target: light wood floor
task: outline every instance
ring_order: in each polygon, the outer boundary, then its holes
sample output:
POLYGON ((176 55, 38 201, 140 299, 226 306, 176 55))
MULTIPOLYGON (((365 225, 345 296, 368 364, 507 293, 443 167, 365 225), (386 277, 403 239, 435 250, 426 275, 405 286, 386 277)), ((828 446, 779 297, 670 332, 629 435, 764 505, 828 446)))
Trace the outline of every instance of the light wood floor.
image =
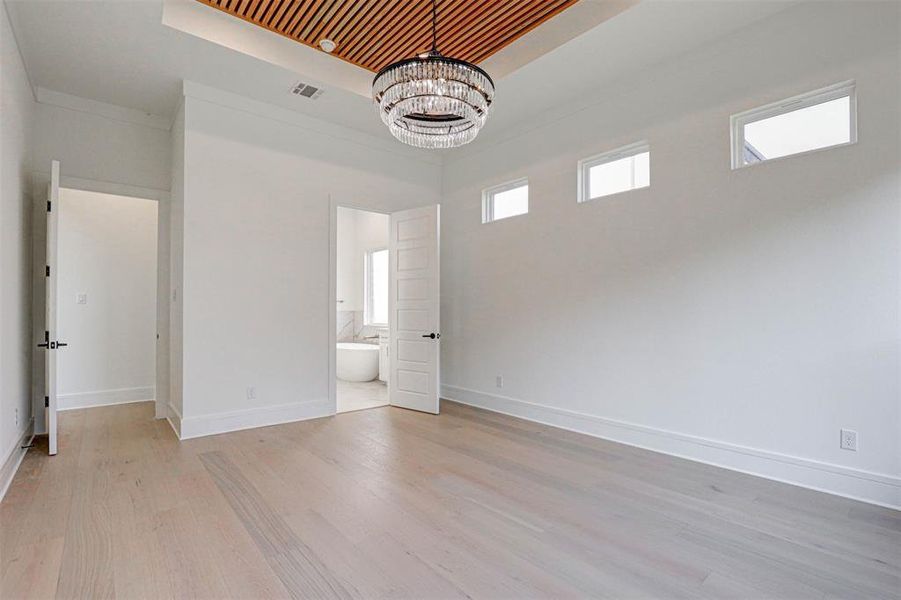
POLYGON ((901 513, 582 436, 445 402, 438 418, 388 407, 344 414, 337 417, 216 436, 178 443, 166 422, 153 420, 151 403, 62 413, 60 455, 49 459, 41 450, 31 450, 0 508, 1 598, 285 598, 290 597, 545 598, 899 598, 901 592, 901 513))
POLYGON ((341 413, 374 408, 389 405, 387 385, 381 381, 357 382, 349 382, 338 379, 336 383, 336 404, 337 412, 341 413))

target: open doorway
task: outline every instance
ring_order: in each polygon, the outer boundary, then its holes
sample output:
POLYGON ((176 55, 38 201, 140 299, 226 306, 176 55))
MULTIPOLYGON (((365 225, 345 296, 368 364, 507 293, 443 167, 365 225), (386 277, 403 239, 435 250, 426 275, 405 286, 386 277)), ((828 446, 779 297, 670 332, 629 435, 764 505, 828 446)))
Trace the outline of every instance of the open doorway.
POLYGON ((156 371, 156 310, 158 205, 157 201, 72 189, 60 188, 58 226, 58 263, 57 285, 59 338, 67 343, 65 356, 59 359, 57 385, 59 410, 154 400, 156 371))
POLYGON ((33 432, 51 456, 57 454, 59 437, 57 411, 124 404, 131 405, 118 416, 160 418, 161 392, 169 386, 157 384, 158 377, 167 377, 166 360, 160 360, 167 338, 159 341, 159 332, 166 332, 168 321, 160 318, 168 313, 168 212, 165 192, 91 180, 61 178, 59 161, 52 160, 48 176, 35 174, 32 231, 33 290, 32 411, 33 432))
POLYGON ((57 211, 54 235, 56 248, 54 281, 56 339, 55 393, 58 411, 147 401, 147 416, 152 419, 154 412, 156 369, 157 270, 158 201, 61 187, 58 194, 57 211))
POLYGON ((342 207, 337 207, 336 302, 336 408, 339 413, 385 406, 389 404, 388 390, 389 274, 389 218, 387 214, 342 207))
POLYGON ((435 414, 439 414, 440 358, 440 210, 437 204, 385 213, 347 207, 332 199, 330 222, 330 303, 331 307, 329 357, 329 396, 337 413, 389 405, 395 407, 435 414))

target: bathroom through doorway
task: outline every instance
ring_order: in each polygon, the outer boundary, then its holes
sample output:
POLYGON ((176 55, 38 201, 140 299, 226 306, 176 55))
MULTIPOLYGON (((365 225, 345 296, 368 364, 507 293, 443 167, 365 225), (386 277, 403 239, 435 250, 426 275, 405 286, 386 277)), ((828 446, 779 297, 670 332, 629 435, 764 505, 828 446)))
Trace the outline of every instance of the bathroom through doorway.
POLYGON ((389 214, 338 206, 337 210, 336 301, 336 408, 338 413, 388 406, 389 304, 389 214))

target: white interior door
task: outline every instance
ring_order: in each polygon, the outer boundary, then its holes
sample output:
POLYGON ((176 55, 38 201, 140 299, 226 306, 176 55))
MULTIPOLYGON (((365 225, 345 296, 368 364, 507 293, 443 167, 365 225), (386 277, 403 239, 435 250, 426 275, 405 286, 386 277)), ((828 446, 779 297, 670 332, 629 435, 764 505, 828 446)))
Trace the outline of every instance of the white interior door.
POLYGON ((437 205, 392 213, 390 217, 390 235, 389 246, 390 266, 389 321, 390 341, 389 399, 391 405, 435 414, 439 413, 439 359, 440 355, 439 308, 440 277, 439 256, 439 209, 437 205))
POLYGON ((60 346, 57 336, 57 253, 59 198, 59 161, 52 161, 51 170, 51 181, 48 187, 47 212, 46 267, 46 300, 44 341, 40 345, 45 349, 45 423, 49 439, 49 455, 57 454, 57 350, 60 346))

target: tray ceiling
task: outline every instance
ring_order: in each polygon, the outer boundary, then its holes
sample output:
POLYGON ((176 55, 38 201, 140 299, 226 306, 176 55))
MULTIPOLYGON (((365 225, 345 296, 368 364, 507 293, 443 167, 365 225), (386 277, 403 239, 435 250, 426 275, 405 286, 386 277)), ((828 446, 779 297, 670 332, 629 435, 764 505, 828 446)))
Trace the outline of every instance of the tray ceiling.
MULTIPOLYGON (((197 0, 203 3, 317 49, 321 39, 330 39, 338 45, 332 54, 346 61, 374 72, 395 61, 417 55, 431 48, 432 24, 432 2, 427 0, 197 0)), ((443 54, 475 63, 481 62, 539 25, 578 2, 573 0, 439 0, 437 5, 438 21, 438 46, 443 54)))

